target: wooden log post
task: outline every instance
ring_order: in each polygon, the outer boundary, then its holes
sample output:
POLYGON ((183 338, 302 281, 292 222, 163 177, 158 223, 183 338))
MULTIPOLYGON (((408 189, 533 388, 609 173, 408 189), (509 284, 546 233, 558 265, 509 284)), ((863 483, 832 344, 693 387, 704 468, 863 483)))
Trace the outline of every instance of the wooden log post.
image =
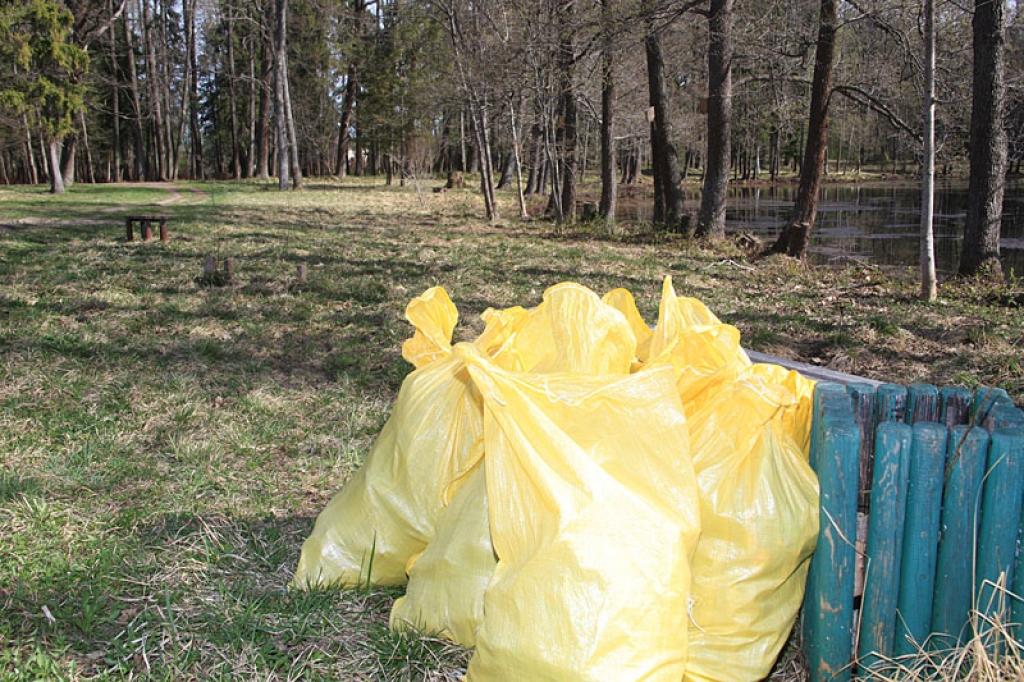
POLYGON ((938 390, 934 385, 917 383, 908 386, 908 394, 906 414, 907 423, 912 424, 922 421, 927 422, 938 422, 939 415, 938 390))
POLYGON ((931 621, 932 639, 930 648, 951 648, 970 638, 967 627, 973 602, 974 545, 977 532, 978 504, 984 478, 989 439, 988 433, 979 428, 957 425, 950 431, 947 444, 947 481, 943 496, 937 563, 935 592, 931 621))
POLYGON ((997 429, 992 433, 986 464, 987 470, 982 494, 980 526, 978 536, 975 591, 977 595, 977 610, 1006 624, 1010 599, 1004 590, 1011 586, 1014 579, 1013 572, 1017 551, 1017 539, 1024 498, 1024 428, 997 429))
POLYGON ((307 265, 303 263, 297 264, 296 278, 299 283, 306 283, 308 274, 307 269, 307 265))
POLYGON ((885 422, 878 425, 874 450, 875 460, 871 490, 871 507, 867 545, 867 564, 864 592, 862 596, 858 650, 858 665, 869 668, 879 663, 882 657, 891 657, 896 629, 896 615, 908 474, 913 431, 909 425, 897 422, 885 422))
POLYGON ((911 453, 900 573, 896 640, 894 644, 894 653, 899 656, 916 652, 929 635, 931 621, 944 472, 947 429, 938 423, 919 422, 913 426, 913 442, 911 453))
POLYGON ((961 387, 944 387, 939 392, 939 421, 949 428, 968 423, 972 402, 972 394, 968 389, 961 387))
POLYGON ((142 241, 147 242, 152 239, 152 235, 151 222, 149 219, 141 219, 142 241))
POLYGON ((233 282, 234 272, 234 259, 231 257, 226 257, 223 264, 225 281, 227 283, 233 282))
POLYGON ((822 382, 815 389, 812 423, 811 462, 818 476, 820 485, 819 532, 816 549, 811 561, 804 603, 803 622, 805 648, 811 680, 850 680, 853 652, 853 635, 854 579, 856 559, 855 545, 859 486, 859 466, 857 456, 860 450, 860 432, 854 419, 850 400, 843 387, 822 382))
POLYGON ((131 243, 134 239, 134 235, 133 224, 134 221, 132 217, 125 218, 126 236, 126 241, 131 243))
POLYGON ((905 421, 906 408, 908 397, 906 388, 896 384, 883 384, 876 390, 876 423, 887 421, 905 421))
POLYGON ((160 218, 159 223, 159 238, 162 243, 167 243, 169 240, 169 236, 167 226, 167 218, 160 218))

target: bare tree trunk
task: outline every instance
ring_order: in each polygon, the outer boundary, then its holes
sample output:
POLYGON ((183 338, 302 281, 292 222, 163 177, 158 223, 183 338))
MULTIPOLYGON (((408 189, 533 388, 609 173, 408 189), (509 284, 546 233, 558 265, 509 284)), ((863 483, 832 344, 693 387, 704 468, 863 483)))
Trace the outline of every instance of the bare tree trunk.
POLYGON ((1000 245, 1001 220, 1007 161, 1007 138, 1004 126, 1006 92, 1004 51, 1005 37, 1005 0, 976 0, 972 22, 974 55, 969 153, 970 159, 970 175, 964 239, 959 268, 961 275, 987 274, 1001 280, 1000 245))
POLYGON ((163 128, 165 137, 164 147, 165 153, 164 168, 168 180, 176 180, 178 176, 177 159, 177 153, 179 141, 174 132, 177 128, 174 121, 174 113, 171 103, 171 68, 168 56, 169 37, 167 31, 167 0, 161 0, 156 6, 160 12, 158 16, 160 32, 160 40, 156 42, 159 48, 158 57, 157 83, 159 95, 162 100, 162 109, 165 115, 163 128))
POLYGON ((525 201, 521 162, 519 133, 517 128, 515 107, 510 98, 509 104, 511 133, 512 137, 512 154, 514 158, 518 204, 520 209, 520 218, 524 220, 528 219, 529 217, 525 201))
POLYGON ((285 104, 286 100, 285 84, 287 79, 286 64, 286 28, 287 0, 274 0, 275 5, 275 118, 277 133, 277 148, 278 180, 279 190, 287 190, 289 186, 289 179, 290 157, 285 104))
POLYGON ((145 133, 142 118, 142 110, 132 31, 130 30, 126 12, 122 25, 128 59, 130 91, 131 97, 133 131, 135 151, 135 179, 149 179, 149 161, 145 141, 145 133))
POLYGON ((616 218, 617 190, 615 159, 616 154, 614 132, 615 77, 614 62, 614 52, 611 33, 613 29, 610 13, 610 0, 601 0, 603 40, 602 53, 602 76, 601 143, 601 195, 598 214, 609 224, 613 224, 616 218))
POLYGON ((93 159, 89 142, 88 132, 86 119, 83 110, 79 110, 79 123, 81 128, 82 138, 82 142, 85 153, 85 181, 91 183, 95 183, 95 179, 93 167, 93 159))
POLYGON ((235 10, 232 4, 228 2, 226 19, 227 27, 227 49, 229 97, 229 110, 231 130, 230 135, 232 148, 231 159, 232 177, 237 180, 241 178, 241 169, 240 146, 238 130, 237 95, 237 78, 234 48, 234 27, 235 19, 234 14, 235 10))
MULTIPOLYGON (((651 139, 652 163, 655 176, 656 193, 660 191, 662 212, 655 221, 661 223, 674 232, 682 231, 683 201, 677 151, 671 140, 673 136, 664 77, 664 62, 661 50, 660 37, 655 31, 650 30, 645 39, 649 93, 649 100, 653 115, 651 123, 651 139)), ((659 207, 656 196, 656 214, 659 207)))
POLYGON ((259 82, 260 92, 260 101, 258 119, 256 127, 257 165, 257 176, 262 179, 268 179, 270 175, 269 167, 270 139, 269 133, 271 110, 271 82, 273 75, 273 60, 271 59, 272 47, 264 39, 261 43, 261 74, 259 82))
POLYGON ((142 31, 143 47, 146 58, 146 81, 149 94, 149 103, 153 116, 153 138, 155 145, 156 170, 158 179, 167 180, 167 170, 165 166, 164 133, 164 122, 157 76, 158 68, 150 24, 149 9, 149 0, 139 0, 140 11, 142 18, 142 31))
POLYGON ((253 42, 256 37, 250 36, 248 67, 248 87, 247 140, 245 160, 243 167, 243 178, 251 178, 255 173, 256 136, 256 119, 257 85, 255 65, 255 46, 253 42))
POLYGON ((28 121, 27 116, 23 113, 22 122, 25 133, 25 142, 27 165, 27 173, 30 183, 34 185, 39 183, 39 178, 28 121))
POLYGON ((353 169, 355 176, 360 177, 364 175, 364 158, 363 153, 362 140, 359 135, 358 120, 356 123, 356 135, 355 152, 354 167, 353 169))
POLYGON ((541 137, 542 132, 540 124, 535 120, 531 128, 530 135, 531 139, 529 151, 531 155, 530 160, 530 170, 527 182, 526 195, 532 195, 538 193, 540 189, 542 171, 544 160, 541 137))
POLYGON ((290 155, 290 159, 293 189, 301 189, 303 178, 299 159, 297 138, 290 97, 290 92, 287 62, 287 56, 285 53, 284 84, 284 99, 290 155))
POLYGON ((464 110, 460 110, 460 170, 464 173, 468 171, 467 162, 466 131, 465 130, 465 117, 464 110))
POLYGON ((60 164, 60 147, 61 143, 57 141, 51 141, 48 146, 48 155, 50 167, 50 192, 54 194, 61 194, 65 192, 65 187, 62 176, 60 164))
POLYGON ((770 250, 775 253, 784 253, 796 258, 805 259, 815 221, 828 137, 828 111, 832 89, 836 30, 838 26, 838 0, 821 0, 815 66, 813 78, 808 129, 805 149, 800 172, 800 183, 792 215, 789 222, 770 250))
MULTIPOLYGON (((185 51, 186 51, 180 90, 180 113, 177 128, 175 151, 173 161, 175 169, 180 166, 183 142, 186 138, 186 132, 190 119, 192 64, 193 35, 191 0, 182 0, 183 22, 183 29, 185 33, 185 51)), ((195 178, 193 162, 194 158, 190 148, 186 174, 187 178, 195 178)))
POLYGON ((453 177, 453 168, 451 146, 451 118, 447 111, 442 112, 443 121, 441 135, 438 147, 438 153, 432 168, 432 172, 436 174, 443 173, 447 175, 450 183, 454 182, 453 177))
POLYGON ((564 0, 560 8, 561 17, 559 54, 560 70, 560 87, 562 123, 562 147, 560 157, 562 182, 560 202, 559 221, 575 222, 576 185, 577 181, 577 106, 575 93, 574 74, 575 55, 574 32, 575 0, 564 0))
MULTIPOLYGON (((111 89, 112 115, 111 121, 112 129, 112 142, 113 166, 111 179, 115 182, 122 182, 121 162, 120 107, 120 71, 117 57, 116 28, 110 27, 108 38, 113 84, 111 89)), ((108 10, 113 20, 114 9, 113 0, 108 0, 108 10)))
POLYGON ((499 152, 499 162, 501 166, 501 171, 496 189, 503 189, 510 183, 514 169, 514 155, 511 150, 505 154, 503 160, 499 152))
POLYGON ((925 78, 923 97, 923 142, 921 172, 922 177, 921 200, 921 251, 920 256, 921 282, 921 295, 924 300, 932 301, 937 298, 937 289, 933 223, 934 205, 935 143, 935 30, 934 21, 935 17, 934 0, 924 0, 925 78))
POLYGON ((488 221, 493 222, 497 220, 498 214, 494 191, 493 172, 491 164, 491 153, 488 132, 486 109, 486 100, 483 104, 471 102, 471 114, 474 120, 474 131, 477 139, 479 164, 479 171, 481 179, 481 189, 485 203, 485 211, 488 221))
POLYGON ((347 172, 348 155, 350 146, 350 131, 352 123, 352 115, 354 107, 357 89, 357 71, 355 63, 350 63, 348 67, 347 78, 343 103, 342 114, 339 126, 339 140, 335 165, 335 176, 344 177, 347 172))
POLYGON ((702 238, 721 238, 725 236, 725 218, 731 149, 732 87, 731 79, 732 49, 732 0, 711 0, 708 21, 709 38, 708 55, 709 90, 707 113, 707 143, 706 162, 701 203, 695 235, 702 238))
POLYGON ((196 6, 197 0, 184 0, 188 10, 186 24, 186 46, 188 66, 186 87, 188 94, 188 108, 190 152, 190 174, 193 179, 203 179, 205 175, 205 164, 203 150, 202 132, 199 123, 198 66, 198 60, 196 44, 196 6))
POLYGON ((61 164, 63 179, 63 183, 65 187, 71 187, 74 183, 76 179, 76 171, 77 149, 78 138, 77 131, 68 135, 63 142, 61 156, 61 164))

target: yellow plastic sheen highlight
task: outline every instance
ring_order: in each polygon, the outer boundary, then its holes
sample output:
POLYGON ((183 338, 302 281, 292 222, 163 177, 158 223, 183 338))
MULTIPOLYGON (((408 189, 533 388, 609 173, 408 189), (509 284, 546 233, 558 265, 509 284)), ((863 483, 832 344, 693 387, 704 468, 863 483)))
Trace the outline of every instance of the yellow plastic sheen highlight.
POLYGON ((656 327, 647 327, 630 292, 618 288, 601 297, 572 282, 550 287, 537 307, 485 311, 485 330, 473 343, 451 344, 459 313, 443 289, 435 287, 410 302, 405 314, 416 330, 403 347, 403 356, 417 368, 406 378, 389 420, 363 466, 326 507, 304 545, 293 585, 409 584, 390 614, 392 629, 415 629, 476 648, 466 675, 471 680, 758 680, 766 676, 790 632, 802 599, 809 557, 817 534, 817 481, 807 462, 813 382, 777 366, 750 364, 735 328, 722 323, 698 299, 679 297, 666 277, 656 327))

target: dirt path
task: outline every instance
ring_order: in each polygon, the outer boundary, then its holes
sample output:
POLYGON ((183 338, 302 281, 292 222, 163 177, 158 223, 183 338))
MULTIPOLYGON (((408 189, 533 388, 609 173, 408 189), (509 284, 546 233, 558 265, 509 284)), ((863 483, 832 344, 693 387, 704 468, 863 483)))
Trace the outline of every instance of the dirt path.
MULTIPOLYGON (((154 202, 131 204, 118 204, 106 206, 97 205, 95 211, 100 214, 126 214, 144 212, 147 208, 172 206, 183 203, 197 204, 210 199, 210 195, 206 191, 192 187, 180 187, 168 182, 144 182, 125 185, 134 188, 157 189, 167 192, 167 197, 154 202), (187 200, 186 194, 191 195, 187 200)), ((109 218, 79 218, 72 222, 45 217, 31 216, 0 223, 0 229, 11 230, 33 226, 61 227, 66 226, 104 224, 111 222, 109 218)))
MULTIPOLYGON (((182 188, 168 182, 144 182, 142 183, 133 183, 131 187, 163 190, 168 193, 168 197, 147 205, 167 206, 174 205, 185 201, 185 195, 181 190, 191 194, 194 200, 188 203, 197 203, 209 199, 209 193, 194 187, 182 188)), ((116 205, 101 209, 102 213, 123 212, 132 210, 133 206, 125 205, 116 205)))

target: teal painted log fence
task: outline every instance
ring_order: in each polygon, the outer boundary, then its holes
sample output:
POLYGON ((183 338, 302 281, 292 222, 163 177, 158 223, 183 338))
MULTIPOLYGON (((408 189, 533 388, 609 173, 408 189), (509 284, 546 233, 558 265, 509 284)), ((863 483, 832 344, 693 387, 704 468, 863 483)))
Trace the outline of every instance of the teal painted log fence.
POLYGON ((946 428, 936 423, 920 421, 914 425, 908 481, 899 586, 897 635, 893 650, 897 656, 913 653, 929 636, 933 598, 945 463, 946 428))
POLYGON ((974 554, 967 549, 974 547, 981 489, 984 477, 989 438, 987 433, 980 429, 959 425, 951 429, 947 444, 947 457, 946 482, 943 500, 935 594, 931 627, 936 636, 935 646, 954 646, 964 639, 973 602, 974 554))
POLYGON ((810 565, 804 605, 803 631, 809 661, 814 660, 815 669, 812 674, 821 679, 850 680, 849 660, 853 645, 854 578, 856 561, 857 508, 859 488, 859 467, 860 431, 854 419, 850 399, 845 390, 834 384, 819 384, 814 395, 811 441, 812 465, 820 477, 835 483, 821 489, 820 498, 819 535, 815 552, 810 565))
POLYGON ((871 506, 874 511, 870 516, 867 545, 867 565, 864 588, 858 650, 862 665, 871 666, 879 656, 891 656, 894 641, 901 557, 900 549, 903 539, 907 487, 913 431, 910 426, 896 422, 884 422, 877 426, 874 451, 875 459, 871 489, 871 506))
POLYGON ((850 680, 855 674, 869 677, 871 668, 897 656, 947 649, 974 637, 973 624, 997 618, 1024 644, 1024 602, 1024 557, 1024 414, 1001 389, 979 389, 976 393, 960 387, 878 385, 820 382, 815 389, 810 458, 821 488, 820 531, 816 553, 812 558, 802 616, 804 648, 811 680, 850 680), (858 542, 864 542, 863 594, 854 594, 858 542), (858 509, 867 515, 866 523, 858 524, 858 509), (971 618, 972 611, 979 611, 986 618, 971 618))

